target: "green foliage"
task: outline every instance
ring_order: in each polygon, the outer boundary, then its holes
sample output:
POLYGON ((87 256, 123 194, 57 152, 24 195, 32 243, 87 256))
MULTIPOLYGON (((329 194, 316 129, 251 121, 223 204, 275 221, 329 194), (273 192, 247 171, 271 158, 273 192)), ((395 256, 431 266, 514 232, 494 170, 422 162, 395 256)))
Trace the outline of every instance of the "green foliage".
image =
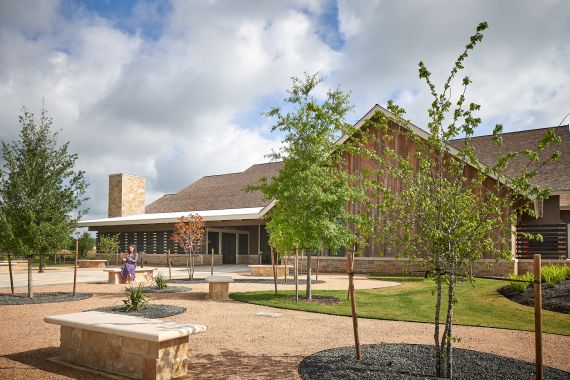
POLYGON ((83 258, 87 256, 87 253, 95 247, 96 241, 88 232, 84 232, 80 235, 75 235, 70 238, 71 241, 68 249, 74 252, 76 247, 75 239, 78 241, 78 251, 79 257, 83 258))
POLYGON ((118 253, 120 246, 118 235, 100 235, 99 238, 98 251, 102 254, 109 260, 113 254, 114 255, 118 253))
POLYGON ((363 201, 365 197, 364 192, 356 186, 357 179, 345 170, 342 151, 346 147, 334 143, 341 135, 352 134, 354 128, 343 120, 352 107, 349 102, 349 94, 337 89, 328 91, 325 100, 321 101, 312 94, 321 81, 317 76, 306 74, 303 79, 293 78, 293 86, 284 102, 291 111, 285 114, 281 108, 272 108, 266 115, 276 120, 272 130, 284 135, 282 149, 269 155, 274 160, 283 160, 284 164, 278 176, 272 179, 264 178, 258 185, 250 187, 250 191, 260 190, 266 199, 277 201, 268 216, 267 227, 270 233, 270 244, 280 252, 292 251, 296 248, 310 250, 317 250, 329 248, 336 249, 342 246, 349 247, 356 243, 358 238, 351 226, 359 224, 359 216, 348 212, 346 205, 363 201))
POLYGON ((161 274, 157 274, 154 278, 154 282, 155 282, 157 288, 161 290, 167 288, 167 281, 166 277, 161 274))
MULTIPOLYGON (((78 210, 85 199, 87 184, 84 178, 84 172, 74 169, 78 156, 69 152, 69 143, 58 144, 58 133, 51 131, 52 121, 43 109, 38 123, 33 116, 25 107, 19 118, 21 129, 18 139, 10 143, 2 142, 3 163, 0 173, 0 241, 4 250, 9 251, 16 256, 24 256, 29 258, 35 255, 49 255, 67 247, 70 235, 78 220, 88 210, 78 210)), ((31 274, 28 278, 28 294, 32 296, 31 274)))
POLYGON ((564 280, 570 279, 570 266, 566 265, 558 265, 552 264, 550 265, 546 265, 541 268, 541 274, 542 280, 546 285, 548 287, 554 287, 564 280))
POLYGON ((123 302, 125 311, 129 312, 130 311, 137 311, 141 309, 149 302, 149 298, 144 292, 144 288, 142 283, 137 287, 132 286, 126 289, 127 297, 123 302))
POLYGON ((527 272, 521 275, 511 274, 508 275, 508 279, 515 280, 519 281, 510 281, 510 287, 517 292, 522 293, 530 286, 534 283, 534 274, 531 272, 527 272), (524 282, 518 282, 520 281, 526 281, 524 282))

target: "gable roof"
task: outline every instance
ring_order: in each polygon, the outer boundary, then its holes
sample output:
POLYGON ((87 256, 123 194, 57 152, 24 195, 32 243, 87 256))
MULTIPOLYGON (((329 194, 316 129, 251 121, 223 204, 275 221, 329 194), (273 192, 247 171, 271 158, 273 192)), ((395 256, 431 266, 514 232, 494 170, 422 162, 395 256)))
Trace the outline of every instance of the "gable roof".
MULTIPOLYGON (((562 138, 562 143, 551 146, 544 151, 548 156, 556 150, 560 150, 561 154, 558 160, 548 163, 537 171, 536 177, 532 180, 534 184, 544 187, 548 187, 552 188, 554 192, 561 191, 570 191, 570 131, 568 125, 553 128, 558 136, 562 138)), ((470 139, 476 154, 481 162, 489 166, 494 165, 498 156, 502 153, 510 151, 521 151, 534 148, 542 137, 548 128, 502 133, 504 145, 503 150, 499 150, 493 140, 491 135, 475 137, 470 139)), ((518 157, 510 161, 508 166, 503 173, 507 176, 515 176, 520 172, 527 161, 524 157, 518 157)), ((450 144, 457 149, 462 149, 465 139, 450 140, 450 144)))
POLYGON ((270 162, 272 163, 257 164, 252 166, 243 172, 208 176, 202 178, 175 194, 168 194, 146 206, 144 214, 183 212, 193 210, 212 210, 266 207, 271 203, 263 199, 263 195, 259 192, 246 192, 245 187, 256 184, 264 177, 270 179, 277 176, 283 164, 282 162, 270 162))

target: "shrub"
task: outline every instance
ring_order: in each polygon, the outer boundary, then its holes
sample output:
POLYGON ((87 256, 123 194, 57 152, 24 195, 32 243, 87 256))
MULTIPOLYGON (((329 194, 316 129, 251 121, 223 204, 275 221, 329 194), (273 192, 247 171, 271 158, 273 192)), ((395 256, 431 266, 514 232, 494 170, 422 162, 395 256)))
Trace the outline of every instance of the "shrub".
POLYGON ((514 290, 520 293, 524 292, 534 281, 534 274, 530 272, 527 272, 521 275, 509 274, 508 277, 511 280, 519 280, 517 281, 511 281, 510 283, 510 287, 514 290), (525 282, 518 282, 520 281, 527 281, 525 282))
POLYGON ((542 275, 542 280, 546 285, 548 287, 554 287, 560 283, 560 281, 570 278, 570 267, 568 266, 556 265, 552 264, 548 265, 542 267, 541 271, 542 275))
POLYGON ((148 295, 147 297, 144 292, 144 288, 141 283, 138 287, 130 287, 126 289, 127 297, 124 301, 123 299, 125 311, 137 311, 144 307, 149 301, 148 295))
POLYGON ((167 288, 167 282, 166 277, 161 274, 157 274, 154 278, 154 282, 155 282, 157 288, 161 290, 167 288))

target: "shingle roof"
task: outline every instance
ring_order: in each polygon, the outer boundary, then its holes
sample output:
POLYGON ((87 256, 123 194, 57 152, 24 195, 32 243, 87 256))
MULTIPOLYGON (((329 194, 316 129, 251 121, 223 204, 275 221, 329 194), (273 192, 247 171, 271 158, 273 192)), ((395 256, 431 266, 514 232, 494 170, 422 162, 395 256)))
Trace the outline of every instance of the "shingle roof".
POLYGON ((168 194, 146 206, 145 213, 162 213, 184 211, 197 211, 261 207, 267 206, 270 202, 264 200, 260 192, 249 193, 243 190, 249 185, 256 184, 263 177, 270 179, 278 175, 283 163, 278 162, 253 165, 243 172, 209 176, 203 177, 189 186, 175 194, 168 194))
MULTIPOLYGON (((553 128, 557 134, 562 139, 562 143, 549 147, 545 152, 549 155, 555 150, 559 150, 561 154, 558 160, 549 163, 537 170, 537 174, 533 181, 536 185, 544 187, 549 187, 556 191, 570 191, 570 131, 568 125, 553 128)), ((503 134, 504 150, 502 153, 509 151, 520 151, 535 147, 548 128, 538 129, 506 133, 503 134)), ((492 136, 482 136, 472 138, 471 142, 479 159, 485 164, 490 166, 495 164, 497 156, 501 153, 492 139, 492 136)), ((527 162, 522 156, 511 161, 503 173, 507 176, 516 176, 527 162)), ((450 141, 450 145, 457 149, 462 149, 464 141, 464 139, 459 139, 450 141)))

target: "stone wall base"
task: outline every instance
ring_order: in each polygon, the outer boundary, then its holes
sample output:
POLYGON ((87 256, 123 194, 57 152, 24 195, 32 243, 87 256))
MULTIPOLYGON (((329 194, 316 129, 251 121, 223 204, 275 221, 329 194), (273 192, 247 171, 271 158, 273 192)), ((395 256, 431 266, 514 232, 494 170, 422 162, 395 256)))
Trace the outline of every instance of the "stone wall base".
MULTIPOLYGON (((356 257, 354 261, 354 273, 367 274, 373 273, 397 275, 407 274, 416 275, 423 275, 427 269, 419 263, 411 263, 407 260, 383 257, 356 257)), ((521 259, 515 259, 511 261, 503 261, 497 262, 492 259, 481 259, 472 264, 472 274, 476 276, 494 276, 503 277, 513 273, 521 274, 533 270, 533 260, 521 259)), ((345 257, 320 256, 319 261, 319 271, 326 273, 346 273, 347 269, 347 261, 345 257)), ((570 265, 570 260, 543 260, 542 265, 554 264, 559 265, 570 265)), ((299 265, 300 271, 306 271, 306 258, 299 257, 299 265)), ((312 270, 314 274, 317 267, 317 258, 313 255, 312 262, 312 270)), ((293 264, 293 257, 288 256, 287 261, 288 266, 293 264)))
POLYGON ((187 363, 188 341, 188 336, 162 342, 155 342, 103 333, 65 326, 61 326, 60 347, 60 352, 62 359, 68 362, 136 379, 165 379, 186 374, 187 363))

